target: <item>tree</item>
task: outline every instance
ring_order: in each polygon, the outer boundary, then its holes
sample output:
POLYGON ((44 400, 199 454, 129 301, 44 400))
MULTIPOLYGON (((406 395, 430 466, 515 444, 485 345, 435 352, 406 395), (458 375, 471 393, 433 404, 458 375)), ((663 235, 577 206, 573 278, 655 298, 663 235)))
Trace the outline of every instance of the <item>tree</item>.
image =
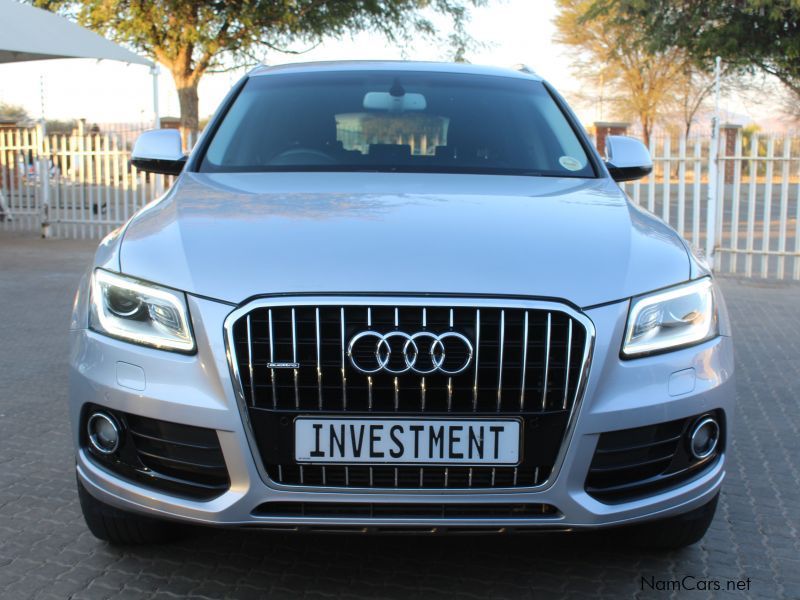
POLYGON ((77 127, 78 123, 76 119, 66 120, 47 119, 45 123, 45 129, 48 134, 71 134, 77 127))
POLYGON ((596 0, 594 10, 605 15, 614 15, 618 24, 637 23, 647 40, 650 51, 661 52, 669 48, 680 48, 702 69, 711 70, 715 57, 720 56, 730 69, 745 73, 752 73, 758 70, 775 76, 786 86, 796 101, 800 101, 800 0, 596 0))
POLYGON ((610 91, 609 101, 615 104, 619 113, 635 115, 641 125, 644 142, 648 144, 655 123, 667 103, 671 100, 676 80, 681 74, 684 61, 682 53, 674 48, 652 51, 641 40, 637 30, 628 23, 617 19, 617 15, 610 11, 600 12, 594 11, 594 0, 557 0, 560 11, 555 20, 558 42, 572 47, 575 55, 575 70, 585 79, 593 83, 595 87, 610 91))
POLYGON ((294 43, 319 44, 323 39, 366 31, 378 32, 393 42, 408 41, 415 35, 430 37, 438 33, 428 14, 439 13, 452 19, 454 36, 450 41, 456 49, 466 48, 468 43, 463 23, 468 20, 470 6, 483 5, 485 0, 143 0, 32 0, 36 5, 72 16, 82 24, 150 56, 170 70, 178 93, 183 133, 198 129, 198 83, 206 72, 259 61, 268 50, 287 51, 294 43))
POLYGON ((18 122, 28 120, 29 116, 24 107, 3 102, 0 102, 0 118, 4 119, 13 120, 18 122))
POLYGON ((673 100, 677 114, 680 119, 684 137, 688 139, 692 126, 696 119, 697 114, 713 91, 715 84, 715 78, 708 72, 700 69, 692 62, 687 60, 682 63, 680 71, 675 81, 673 100))

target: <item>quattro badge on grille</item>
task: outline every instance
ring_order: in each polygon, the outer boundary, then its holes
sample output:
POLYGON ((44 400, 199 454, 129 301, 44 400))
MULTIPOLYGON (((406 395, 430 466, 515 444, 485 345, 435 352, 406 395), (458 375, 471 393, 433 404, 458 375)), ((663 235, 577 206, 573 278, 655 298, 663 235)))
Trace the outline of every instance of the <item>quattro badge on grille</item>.
POLYGON ((368 330, 357 334, 350 340, 347 353, 353 367, 362 373, 371 374, 382 372, 397 375, 409 372, 425 375, 439 372, 448 375, 456 375, 468 369, 472 361, 473 347, 468 338, 459 333, 451 331, 437 334, 425 330, 411 334, 401 331, 393 331, 384 333, 368 330))

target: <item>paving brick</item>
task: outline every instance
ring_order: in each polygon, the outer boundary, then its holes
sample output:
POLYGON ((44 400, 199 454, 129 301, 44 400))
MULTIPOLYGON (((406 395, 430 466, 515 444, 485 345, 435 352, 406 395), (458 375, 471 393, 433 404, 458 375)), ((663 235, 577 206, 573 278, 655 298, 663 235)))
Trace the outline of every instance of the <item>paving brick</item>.
POLYGON ((748 592, 694 592, 691 598, 800 598, 800 407, 800 284, 721 279, 732 318, 735 338, 739 397, 729 449, 729 470, 715 521, 702 544, 671 554, 646 553, 605 541, 604 536, 562 535, 510 538, 441 538, 306 536, 203 529, 187 540, 166 547, 114 549, 94 539, 83 524, 75 493, 72 452, 66 407, 66 325, 75 284, 93 252, 94 242, 43 241, 31 236, 0 231, 0 454, 0 598, 118 598, 288 598, 363 600, 369 598, 620 598, 681 598, 681 592, 647 592, 642 589, 642 576, 674 581, 689 574, 720 580, 752 578, 748 592))

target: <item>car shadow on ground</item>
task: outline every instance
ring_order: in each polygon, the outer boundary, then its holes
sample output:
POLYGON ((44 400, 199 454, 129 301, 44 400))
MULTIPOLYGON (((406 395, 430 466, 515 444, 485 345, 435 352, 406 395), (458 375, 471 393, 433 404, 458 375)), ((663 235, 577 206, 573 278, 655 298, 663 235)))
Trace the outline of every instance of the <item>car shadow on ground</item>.
POLYGON ((520 598, 547 591, 556 597, 620 596, 650 590, 642 578, 665 579, 676 561, 692 562, 692 554, 703 554, 702 543, 674 553, 645 552, 626 544, 624 536, 611 532, 528 533, 509 535, 403 535, 293 534, 258 531, 196 529, 182 541, 159 547, 105 548, 119 555, 118 567, 124 568, 127 561, 134 570, 138 560, 146 561, 151 576, 169 578, 170 592, 211 596, 244 597, 249 590, 254 597, 314 597, 324 590, 320 597, 385 598, 471 597, 490 598, 520 598), (174 589, 176 561, 196 574, 183 589, 174 589))

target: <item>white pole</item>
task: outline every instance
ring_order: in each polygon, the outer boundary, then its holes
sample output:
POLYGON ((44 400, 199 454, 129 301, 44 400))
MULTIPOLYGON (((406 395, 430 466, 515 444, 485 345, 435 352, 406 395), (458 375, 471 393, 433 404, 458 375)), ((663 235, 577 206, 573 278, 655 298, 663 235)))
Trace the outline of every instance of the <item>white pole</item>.
POLYGON ((50 183, 49 178, 50 172, 49 157, 45 151, 45 140, 47 133, 46 129, 45 108, 45 95, 44 76, 40 73, 40 107, 41 115, 37 132, 37 155, 38 182, 41 191, 40 202, 40 216, 41 234, 42 238, 49 238, 51 233, 50 226, 50 183))
POLYGON ((154 129, 160 129, 159 97, 158 80, 160 70, 157 64, 154 64, 150 70, 152 77, 153 99, 154 129))
POLYGON ((50 226, 50 183, 49 178, 50 174, 49 159, 46 143, 46 123, 43 117, 36 128, 37 146, 38 178, 41 193, 40 198, 40 214, 41 238, 49 238, 51 233, 50 226))
POLYGON ((715 266, 716 226, 716 206, 718 191, 718 165, 720 122, 720 92, 721 58, 717 56, 715 62, 715 109, 712 121, 712 135, 709 156, 708 181, 706 243, 705 253, 710 265, 715 266))
POLYGON ((40 73, 40 117, 43 123, 45 119, 45 92, 44 75, 40 73))

